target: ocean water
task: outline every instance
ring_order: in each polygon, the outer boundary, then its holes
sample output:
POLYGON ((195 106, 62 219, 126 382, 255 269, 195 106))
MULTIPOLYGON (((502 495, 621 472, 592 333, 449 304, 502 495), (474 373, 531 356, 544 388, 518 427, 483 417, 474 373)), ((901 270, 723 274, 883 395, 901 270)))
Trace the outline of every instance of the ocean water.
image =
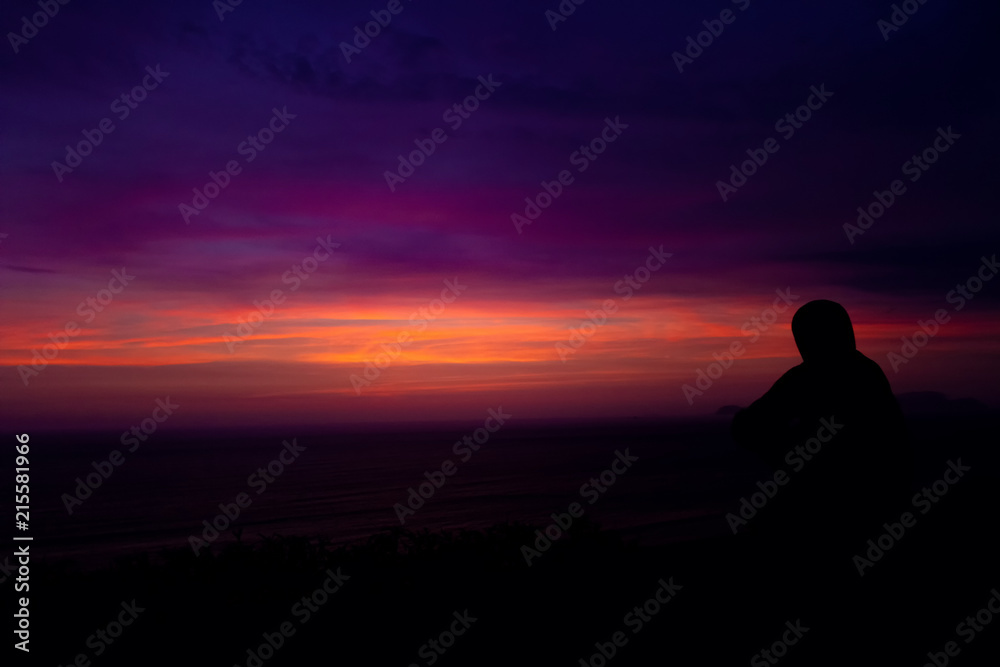
MULTIPOLYGON (((768 469, 730 442, 727 418, 694 422, 569 425, 504 425, 464 461, 453 450, 454 443, 480 425, 360 431, 296 432, 292 429, 250 433, 220 432, 174 433, 163 427, 142 444, 84 501, 68 513, 63 494, 73 495, 78 479, 95 471, 91 462, 106 460, 113 449, 123 450, 116 434, 31 434, 31 523, 35 558, 72 560, 84 565, 103 565, 122 555, 189 547, 189 536, 202 536, 203 523, 220 513, 219 503, 233 503, 238 493, 247 492, 252 502, 214 544, 236 539, 231 529, 241 529, 244 541, 275 534, 321 537, 336 545, 364 541, 373 534, 401 525, 393 505, 407 503, 408 490, 426 481, 424 473, 438 470, 450 459, 457 469, 402 526, 410 530, 479 529, 504 521, 548 525, 552 512, 565 512, 572 502, 582 503, 587 518, 645 544, 660 544, 730 534, 724 515, 738 506, 739 498, 755 491, 754 482, 771 477, 768 469), (250 476, 276 459, 291 439, 306 449, 269 484, 247 483, 250 476), (604 491, 581 495, 581 486, 608 470, 620 451, 638 459, 604 491)), ((931 480, 949 453, 996 460, 996 455, 976 433, 987 433, 991 423, 968 424, 969 433, 957 435, 953 424, 945 422, 914 427, 919 474, 931 480)), ((9 479, 0 488, 8 498, 9 479)))
POLYGON ((720 514, 741 484, 752 483, 760 466, 729 443, 727 422, 719 420, 701 423, 502 427, 474 452, 464 445, 456 455, 454 444, 475 427, 417 428, 407 430, 246 433, 209 432, 180 434, 161 429, 131 453, 121 446, 117 434, 31 434, 31 533, 40 556, 98 563, 125 554, 188 546, 188 536, 202 536, 203 522, 220 513, 219 503, 233 503, 238 493, 246 492, 252 501, 215 543, 235 539, 232 528, 242 529, 243 540, 272 534, 322 536, 334 545, 362 541, 378 531, 401 526, 394 504, 406 505, 409 492, 450 459, 456 469, 421 507, 405 518, 405 529, 483 528, 505 520, 547 524, 552 512, 566 512, 570 503, 581 502, 587 518, 645 541, 662 542, 725 533, 720 514), (87 499, 67 510, 66 497, 75 495, 77 478, 84 479, 117 448, 126 459, 87 499), (255 472, 274 461, 292 439, 305 450, 267 485, 255 472), (637 459, 602 492, 593 487, 582 497, 581 486, 601 476, 624 451, 637 459))

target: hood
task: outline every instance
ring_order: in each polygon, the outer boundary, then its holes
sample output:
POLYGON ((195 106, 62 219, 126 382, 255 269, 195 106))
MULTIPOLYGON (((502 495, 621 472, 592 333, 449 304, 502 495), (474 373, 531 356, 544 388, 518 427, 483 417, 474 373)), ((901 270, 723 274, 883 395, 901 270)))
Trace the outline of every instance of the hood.
POLYGON ((846 309, 838 303, 827 300, 814 300, 800 307, 792 318, 792 327, 793 336, 804 363, 822 363, 839 359, 849 355, 856 350, 856 342, 852 323, 846 309))

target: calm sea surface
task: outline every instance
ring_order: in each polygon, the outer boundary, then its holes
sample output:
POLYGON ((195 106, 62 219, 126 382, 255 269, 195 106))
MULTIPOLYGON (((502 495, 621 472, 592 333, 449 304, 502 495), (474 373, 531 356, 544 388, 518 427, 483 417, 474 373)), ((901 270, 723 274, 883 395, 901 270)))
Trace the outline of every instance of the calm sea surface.
MULTIPOLYGON (((69 515, 62 496, 75 493, 76 480, 93 472, 92 461, 106 460, 113 449, 123 450, 117 435, 31 434, 31 529, 36 557, 73 559, 82 563, 102 564, 120 555, 188 546, 188 536, 202 534, 202 521, 219 514, 219 503, 233 503, 238 493, 246 492, 252 500, 233 524, 248 539, 274 534, 321 536, 336 544, 362 541, 374 533, 401 525, 393 505, 407 502, 408 490, 426 481, 423 473, 436 471, 449 459, 458 470, 404 523, 409 530, 483 528, 499 522, 516 521, 546 525, 552 512, 565 512, 571 502, 582 502, 589 518, 650 545, 730 533, 723 516, 769 472, 730 442, 727 418, 694 423, 546 426, 505 425, 464 462, 452 446, 478 425, 374 432, 342 431, 178 434, 162 428, 132 452, 123 452, 126 461, 69 515), (620 450, 639 458, 591 505, 581 495, 580 487, 609 468, 620 450), (275 460, 293 437, 305 450, 262 490, 261 482, 251 485, 247 478, 275 460)), ((933 429, 915 429, 924 449, 935 447, 933 429)), ((227 529, 216 543, 235 539, 227 529)), ((5 479, 0 489, 6 494, 11 484, 5 479)))

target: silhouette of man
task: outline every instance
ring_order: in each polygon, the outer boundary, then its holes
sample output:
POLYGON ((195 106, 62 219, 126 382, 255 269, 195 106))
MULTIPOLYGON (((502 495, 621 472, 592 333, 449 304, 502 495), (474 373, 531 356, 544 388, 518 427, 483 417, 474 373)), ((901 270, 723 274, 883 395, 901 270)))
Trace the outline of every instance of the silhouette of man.
POLYGON ((892 511, 909 491, 911 466, 906 445, 906 430, 901 410, 879 365, 856 349, 854 330, 848 313, 838 302, 817 299, 801 306, 792 319, 792 332, 803 361, 782 375, 766 394, 733 417, 732 430, 734 439, 776 468, 784 470, 791 478, 774 502, 760 512, 772 515, 762 523, 765 529, 793 535, 797 543, 809 542, 823 550, 857 549, 853 539, 867 534, 870 529, 894 517, 892 511))
MULTIPOLYGON (((842 636, 858 637, 873 620, 863 614, 882 605, 864 603, 859 599, 872 591, 868 580, 861 582, 851 556, 864 551, 867 540, 881 534, 883 522, 897 521, 909 497, 911 468, 904 419, 885 375, 877 364, 857 350, 853 327, 848 312, 838 303, 818 299, 801 306, 792 319, 792 333, 803 361, 780 377, 764 395, 733 417, 732 432, 735 441, 789 476, 751 521, 753 565, 775 614, 801 613, 832 630, 835 624, 856 624, 852 627, 841 625, 842 636)), ((831 647, 818 644, 817 650, 828 651, 831 647)))

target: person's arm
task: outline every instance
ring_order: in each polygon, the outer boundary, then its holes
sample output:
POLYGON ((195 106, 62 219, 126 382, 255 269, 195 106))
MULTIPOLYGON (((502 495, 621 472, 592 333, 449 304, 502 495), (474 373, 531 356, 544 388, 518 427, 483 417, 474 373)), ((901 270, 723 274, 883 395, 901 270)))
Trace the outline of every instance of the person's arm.
POLYGON ((797 369, 793 368, 782 376, 766 393, 747 408, 736 413, 732 425, 732 434, 735 441, 741 446, 757 454, 773 465, 779 466, 788 447, 791 426, 800 413, 798 407, 802 398, 797 369))

